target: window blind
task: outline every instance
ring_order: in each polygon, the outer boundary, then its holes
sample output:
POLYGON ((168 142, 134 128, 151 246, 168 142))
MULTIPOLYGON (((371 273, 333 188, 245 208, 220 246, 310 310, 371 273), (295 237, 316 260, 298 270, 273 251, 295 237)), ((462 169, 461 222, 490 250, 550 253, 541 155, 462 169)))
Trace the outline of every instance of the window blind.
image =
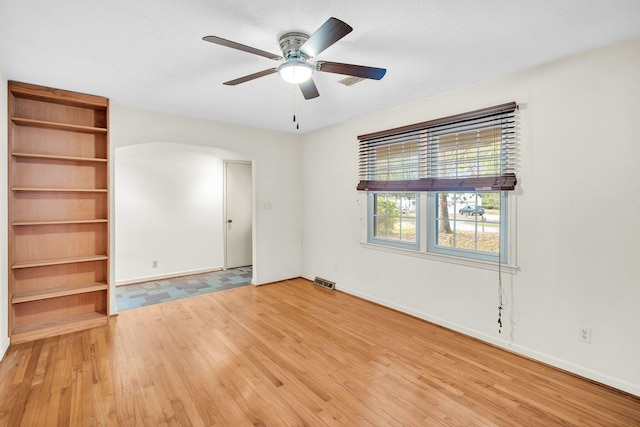
POLYGON ((359 182, 357 189, 363 191, 483 191, 514 190, 517 181, 515 173, 516 157, 515 137, 517 105, 513 102, 470 112, 365 135, 359 136, 359 182))

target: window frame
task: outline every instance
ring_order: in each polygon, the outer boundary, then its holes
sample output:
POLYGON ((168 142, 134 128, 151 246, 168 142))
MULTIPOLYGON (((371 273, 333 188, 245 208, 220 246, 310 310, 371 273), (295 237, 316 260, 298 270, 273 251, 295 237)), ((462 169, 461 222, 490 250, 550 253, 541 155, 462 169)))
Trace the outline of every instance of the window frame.
MULTIPOLYGON (((393 245, 385 244, 385 242, 368 242, 368 230, 370 219, 368 213, 370 212, 367 200, 370 194, 361 191, 359 197, 360 202, 362 223, 360 246, 364 249, 438 262, 442 262, 454 265, 491 271, 500 271, 507 274, 516 275, 519 271, 517 259, 517 223, 517 198, 514 192, 507 192, 507 205, 508 214, 502 216, 508 220, 506 226, 507 232, 504 236, 509 239, 503 252, 507 255, 504 262, 487 261, 475 258, 470 258, 427 251, 428 229, 426 215, 421 215, 419 222, 421 231, 417 238, 420 243, 420 249, 410 249, 393 245)), ((416 202, 422 212, 428 211, 428 192, 420 192, 420 203, 416 202)))
POLYGON ((416 251, 420 250, 420 243, 421 229, 420 224, 422 221, 420 211, 420 193, 414 192, 398 192, 376 191, 367 192, 367 241, 368 243, 388 246, 416 251), (416 242, 411 242, 386 238, 375 236, 375 194, 415 194, 415 230, 416 242))
MULTIPOLYGON (((470 249, 442 246, 438 244, 438 238, 439 234, 437 221, 439 206, 439 196, 440 192, 431 192, 427 193, 427 212, 426 216, 427 224, 427 252, 445 255, 472 259, 503 264, 509 264, 509 223, 508 192, 501 190, 500 194, 499 253, 494 253, 470 249)), ((479 191, 473 193, 480 194, 484 192, 479 191)))

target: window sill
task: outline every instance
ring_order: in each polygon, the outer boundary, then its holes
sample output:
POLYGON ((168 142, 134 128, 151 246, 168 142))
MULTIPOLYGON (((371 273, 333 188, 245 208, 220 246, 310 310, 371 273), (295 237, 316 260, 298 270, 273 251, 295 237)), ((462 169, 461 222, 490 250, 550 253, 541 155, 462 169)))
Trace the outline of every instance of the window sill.
POLYGON ((509 274, 516 275, 519 270, 518 266, 501 264, 500 266, 496 263, 438 254, 424 252, 393 247, 389 246, 361 242, 361 247, 368 249, 425 259, 441 262, 445 262, 453 264, 493 271, 499 271, 509 274))

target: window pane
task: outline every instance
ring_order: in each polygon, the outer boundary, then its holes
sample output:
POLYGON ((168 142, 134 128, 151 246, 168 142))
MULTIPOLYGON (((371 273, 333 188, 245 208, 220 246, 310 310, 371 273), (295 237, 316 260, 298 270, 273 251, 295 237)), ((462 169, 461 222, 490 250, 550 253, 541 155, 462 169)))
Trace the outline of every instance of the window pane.
POLYGON ((500 192, 474 192, 472 193, 437 193, 436 225, 437 245, 445 247, 497 254, 500 252, 500 192))
POLYGON ((401 240, 405 241, 416 242, 416 223, 415 219, 411 219, 403 218, 401 221, 401 240))
POLYGON ((373 237, 377 238, 409 243, 417 243, 416 220, 416 193, 373 193, 374 200, 373 202, 374 210, 373 237))

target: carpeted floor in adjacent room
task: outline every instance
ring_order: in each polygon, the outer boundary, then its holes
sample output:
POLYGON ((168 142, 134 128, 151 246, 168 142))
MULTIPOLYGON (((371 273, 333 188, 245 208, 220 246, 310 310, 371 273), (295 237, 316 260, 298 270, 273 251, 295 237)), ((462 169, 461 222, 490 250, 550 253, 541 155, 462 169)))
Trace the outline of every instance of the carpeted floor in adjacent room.
POLYGON ((116 306, 119 311, 131 309, 212 292, 249 285, 252 277, 252 266, 243 267, 175 278, 141 283, 116 287, 116 306))

